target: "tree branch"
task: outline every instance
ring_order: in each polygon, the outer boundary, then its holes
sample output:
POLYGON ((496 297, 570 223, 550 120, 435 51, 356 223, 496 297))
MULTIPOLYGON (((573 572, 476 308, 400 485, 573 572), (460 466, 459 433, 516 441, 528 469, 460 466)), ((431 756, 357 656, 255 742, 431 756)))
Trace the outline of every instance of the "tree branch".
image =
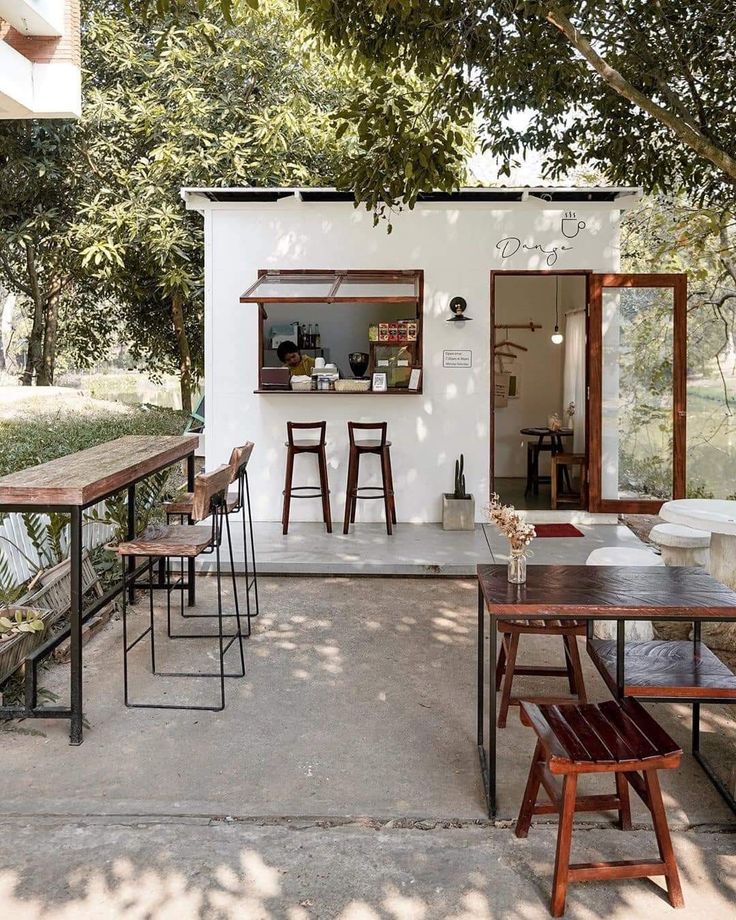
POLYGON ((729 178, 732 182, 736 183, 736 160, 712 142, 693 126, 660 105, 637 89, 614 68, 609 65, 593 48, 589 39, 585 38, 558 7, 553 7, 546 12, 546 20, 558 29, 587 62, 614 91, 640 108, 661 124, 669 129, 697 154, 708 160, 729 178))

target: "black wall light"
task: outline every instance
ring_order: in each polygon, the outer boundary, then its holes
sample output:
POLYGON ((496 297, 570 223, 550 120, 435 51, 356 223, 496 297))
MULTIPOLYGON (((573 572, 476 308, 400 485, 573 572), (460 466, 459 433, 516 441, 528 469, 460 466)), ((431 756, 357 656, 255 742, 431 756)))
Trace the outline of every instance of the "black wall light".
POLYGON ((450 299, 449 307, 453 315, 446 321, 451 322, 464 322, 469 321, 473 319, 464 315, 467 308, 467 302, 463 297, 457 296, 450 299))

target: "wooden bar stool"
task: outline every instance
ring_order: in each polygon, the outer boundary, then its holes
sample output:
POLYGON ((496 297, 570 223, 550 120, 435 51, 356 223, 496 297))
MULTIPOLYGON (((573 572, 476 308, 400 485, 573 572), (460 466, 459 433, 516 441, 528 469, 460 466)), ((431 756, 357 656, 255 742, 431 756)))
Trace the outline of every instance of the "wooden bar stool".
POLYGON ((501 729, 506 726, 509 705, 519 705, 521 699, 550 703, 586 702, 586 693, 576 636, 586 636, 586 625, 584 621, 564 620, 538 620, 498 621, 498 631, 503 634, 498 657, 496 675, 496 690, 502 689, 497 725, 501 729), (526 665, 517 665, 516 660, 521 635, 558 636, 562 637, 565 656, 565 667, 526 665), (512 696, 512 686, 515 675, 567 677, 571 696, 519 697, 512 696))
POLYGON ((550 478, 551 486, 551 509, 555 510, 560 503, 568 503, 579 504, 583 509, 586 505, 586 459, 585 454, 580 454, 560 452, 552 454, 551 461, 551 474, 550 478), (572 489, 569 468, 573 466, 579 467, 580 485, 580 491, 575 493, 572 489), (562 476, 566 479, 567 489, 559 489, 562 483, 562 476))
POLYGON ((321 498, 324 522, 328 533, 332 533, 332 525, 325 446, 326 421, 309 423, 301 422, 287 422, 287 456, 282 521, 284 534, 288 533, 291 499, 296 498, 321 498), (292 486, 294 458, 299 454, 316 454, 318 461, 320 486, 292 486), (318 439, 294 440, 294 431, 319 431, 318 439), (307 494, 293 494, 304 492, 307 494))
POLYGON ((387 430, 387 423, 362 423, 348 422, 349 448, 349 456, 343 533, 348 534, 350 522, 354 524, 358 499, 382 499, 384 503, 387 534, 392 535, 392 525, 397 523, 394 489, 390 453, 391 442, 386 440, 387 430), (374 454, 380 457, 382 486, 358 486, 360 457, 367 454, 374 454), (380 432, 380 438, 355 440, 355 430, 380 432), (370 491, 378 493, 371 495, 360 495, 361 491, 370 491))
POLYGON ((517 837, 527 837, 533 815, 560 814, 550 913, 555 917, 563 916, 568 883, 574 881, 607 880, 664 875, 671 906, 684 907, 678 872, 660 789, 658 770, 678 768, 682 754, 681 749, 637 701, 629 698, 620 703, 613 701, 587 705, 539 706, 526 702, 521 703, 521 719, 524 724, 532 727, 538 739, 515 831, 517 837), (626 830, 631 828, 629 784, 651 812, 660 858, 574 864, 569 863, 575 812, 618 811, 620 828, 626 830), (614 773, 616 794, 577 796, 577 777, 587 773, 614 773), (550 801, 536 801, 542 786, 550 801))
MULTIPOLYGON (((231 483, 236 485, 236 491, 228 491, 226 497, 225 513, 229 515, 242 514, 242 531, 243 541, 247 630, 247 636, 251 635, 251 619, 259 615, 259 606, 255 546, 247 465, 255 446, 253 442, 247 441, 242 445, 233 448, 228 465, 231 471, 231 483), (246 510, 249 533, 251 554, 249 563, 248 546, 248 534, 246 528, 246 510), (251 591, 254 591, 254 604, 252 609, 251 602, 251 591)), ((194 496, 192 492, 184 492, 171 501, 164 503, 164 510, 169 524, 172 518, 178 518, 180 523, 191 522, 192 509, 194 496)), ((212 618, 214 614, 197 612, 187 613, 182 612, 183 618, 212 618)), ((170 624, 168 634, 172 637, 170 624)), ((235 600, 237 608, 238 600, 236 593, 235 600)), ((230 552, 232 560, 232 546, 230 552)))
POLYGON ((124 703, 131 708, 222 711, 225 705, 225 678, 245 676, 243 637, 236 588, 233 583, 236 602, 234 614, 224 614, 223 608, 221 548, 224 531, 231 546, 229 522, 226 512, 227 488, 231 480, 230 466, 222 465, 212 472, 199 474, 195 480, 190 519, 194 524, 153 525, 138 537, 117 545, 117 552, 123 561, 136 557, 147 557, 148 565, 142 570, 150 573, 149 582, 143 586, 149 589, 149 624, 133 641, 128 641, 127 591, 122 593, 124 703), (166 590, 169 636, 171 619, 171 591, 178 587, 183 612, 186 568, 181 564, 177 578, 172 580, 167 562, 173 557, 194 558, 207 553, 214 553, 216 562, 216 580, 217 612, 210 615, 217 618, 218 630, 213 633, 193 633, 171 637, 185 639, 218 638, 219 668, 214 672, 175 671, 162 672, 157 668, 153 595, 154 589, 166 590), (133 648, 146 636, 150 636, 150 657, 151 673, 160 677, 216 678, 219 682, 219 701, 213 705, 176 704, 167 702, 130 702, 128 657, 133 648), (226 653, 237 640, 241 667, 236 672, 226 673, 224 662, 226 653), (166 577, 164 583, 153 580, 153 569, 158 560, 164 560, 166 577), (233 634, 225 635, 223 623, 225 616, 235 616, 237 628, 233 634), (211 518, 209 526, 198 523, 211 518))

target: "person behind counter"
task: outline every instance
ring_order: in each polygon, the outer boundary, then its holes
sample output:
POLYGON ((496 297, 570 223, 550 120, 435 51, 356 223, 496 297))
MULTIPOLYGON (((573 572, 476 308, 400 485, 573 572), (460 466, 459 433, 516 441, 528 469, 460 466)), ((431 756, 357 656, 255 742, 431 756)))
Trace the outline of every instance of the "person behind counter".
POLYGON ((302 355, 297 345, 291 341, 285 341, 280 344, 277 349, 277 355, 279 359, 290 371, 290 376, 311 376, 315 362, 314 358, 307 355, 302 355))

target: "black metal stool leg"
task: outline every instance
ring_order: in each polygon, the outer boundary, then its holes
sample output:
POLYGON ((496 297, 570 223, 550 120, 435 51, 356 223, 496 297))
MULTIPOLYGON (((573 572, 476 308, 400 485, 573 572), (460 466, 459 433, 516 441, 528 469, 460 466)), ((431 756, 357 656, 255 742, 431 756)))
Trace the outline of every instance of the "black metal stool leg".
MULTIPOLYGON (((241 676, 245 676, 245 663, 243 645, 243 634, 239 607, 236 600, 236 610, 235 614, 237 625, 237 630, 236 634, 238 639, 240 659, 241 663, 241 676)), ((225 520, 229 550, 230 563, 234 588, 237 593, 236 578, 234 568, 233 554, 229 518, 226 513, 225 520)), ((250 636, 250 622, 248 618, 248 631, 247 635, 250 636)))
MULTIPOLYGON (((251 556, 253 571, 253 578, 252 582, 254 590, 255 610, 254 617, 259 615, 259 604, 258 591, 257 572, 254 537, 254 532, 252 516, 248 474, 246 469, 244 476, 245 490, 247 503, 251 551, 251 556)), ((245 543, 245 518, 243 513, 243 519, 244 541, 245 543)), ((250 584, 248 589, 250 592, 250 584)))

